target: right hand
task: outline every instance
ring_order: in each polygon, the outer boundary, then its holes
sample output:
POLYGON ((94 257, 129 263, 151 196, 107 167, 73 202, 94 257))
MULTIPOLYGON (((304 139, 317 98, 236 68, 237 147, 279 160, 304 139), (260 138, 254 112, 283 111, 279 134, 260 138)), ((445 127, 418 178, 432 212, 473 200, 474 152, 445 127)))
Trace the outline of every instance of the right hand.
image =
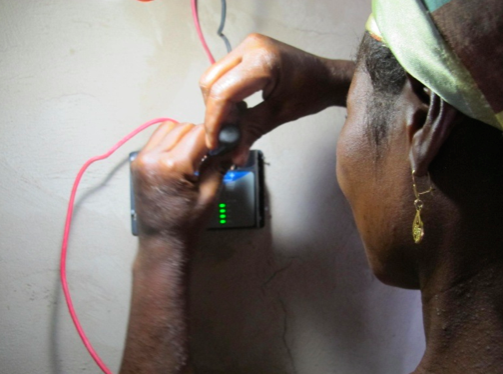
POLYGON ((282 124, 319 111, 331 105, 338 105, 338 100, 344 102, 352 74, 354 64, 349 61, 329 60, 308 53, 260 34, 252 34, 222 60, 211 66, 201 78, 200 84, 206 106, 205 125, 207 146, 213 150, 218 144, 218 133, 224 122, 237 123, 241 126, 242 136, 241 143, 233 155, 233 162, 238 165, 246 162, 250 146, 264 134, 282 124), (261 90, 264 101, 255 107, 247 109, 242 100, 261 90))
POLYGON ((205 143, 205 132, 203 127, 187 123, 177 124, 169 121, 161 124, 141 151, 131 165, 135 196, 135 204, 138 217, 139 239, 167 240, 171 243, 189 244, 198 237, 198 233, 205 228, 219 191, 223 176, 231 165, 228 156, 210 157, 202 161, 208 150, 205 143))

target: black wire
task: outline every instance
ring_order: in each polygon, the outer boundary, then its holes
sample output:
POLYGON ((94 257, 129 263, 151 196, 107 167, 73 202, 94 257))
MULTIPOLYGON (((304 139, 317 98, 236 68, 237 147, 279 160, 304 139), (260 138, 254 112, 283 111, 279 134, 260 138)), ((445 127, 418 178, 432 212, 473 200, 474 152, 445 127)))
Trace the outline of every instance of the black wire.
POLYGON ((217 34, 222 38, 225 43, 226 47, 228 53, 231 52, 232 48, 230 43, 226 36, 223 33, 224 28, 225 26, 227 9, 226 0, 221 0, 221 9, 222 7, 221 16, 221 20, 220 25, 217 31, 217 34))

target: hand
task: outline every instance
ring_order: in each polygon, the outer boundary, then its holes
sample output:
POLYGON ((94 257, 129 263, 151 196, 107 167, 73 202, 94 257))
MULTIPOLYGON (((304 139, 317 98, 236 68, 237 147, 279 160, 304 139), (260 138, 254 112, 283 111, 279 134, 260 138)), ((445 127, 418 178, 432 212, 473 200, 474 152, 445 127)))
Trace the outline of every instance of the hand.
POLYGON ((189 353, 187 317, 187 276, 190 253, 199 231, 205 227, 206 219, 210 214, 225 172, 230 160, 224 157, 211 157, 202 161, 208 150, 205 144, 205 134, 203 126, 165 122, 154 133, 132 164, 136 208, 138 217, 139 249, 133 268, 133 289, 127 338, 120 373, 125 374, 189 372, 189 353))
POLYGON ((211 212, 211 208, 217 196, 222 178, 230 164, 230 160, 210 157, 202 164, 202 160, 208 151, 205 142, 205 134, 203 126, 196 126, 188 123, 178 124, 171 122, 165 122, 155 131, 148 142, 132 163, 132 170, 140 241, 143 238, 158 238, 188 244, 205 225, 206 219, 211 212))
POLYGON ((251 34, 239 46, 223 59, 210 67, 200 80, 200 84, 206 106, 206 112, 204 125, 207 133, 206 142, 208 147, 212 149, 217 146, 218 132, 224 122, 238 122, 242 131, 241 144, 233 154, 233 163, 240 164, 246 162, 249 149, 256 140, 279 125, 319 111, 331 105, 345 105, 345 100, 354 69, 353 61, 330 60, 319 57, 259 34, 251 34), (247 109, 242 100, 258 91, 262 91, 263 102, 253 108, 247 109))

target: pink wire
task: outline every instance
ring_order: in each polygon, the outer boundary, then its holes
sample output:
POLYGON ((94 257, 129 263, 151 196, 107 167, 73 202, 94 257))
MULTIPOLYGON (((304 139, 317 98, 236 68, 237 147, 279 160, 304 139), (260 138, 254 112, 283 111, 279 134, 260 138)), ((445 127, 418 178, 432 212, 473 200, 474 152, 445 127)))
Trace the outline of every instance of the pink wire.
POLYGON ((61 251, 60 270, 61 281, 64 294, 70 315, 83 343, 96 363, 105 374, 113 374, 107 367, 93 348, 80 323, 78 317, 74 308, 67 281, 66 274, 66 265, 67 251, 72 218, 76 193, 80 182, 84 173, 90 165, 97 161, 105 159, 110 156, 125 143, 142 131, 155 124, 166 121, 171 121, 176 123, 178 121, 168 118, 159 118, 147 122, 131 132, 112 147, 109 151, 102 155, 91 158, 83 165, 78 173, 73 185, 69 201, 66 218, 62 246, 61 251))
MULTIPOLYGON (((147 128, 158 123, 166 121, 178 122, 169 118, 158 118, 145 123, 127 135, 112 147, 109 151, 102 155, 91 158, 80 169, 74 182, 70 196, 65 223, 63 239, 61 250, 60 269, 60 274, 63 291, 70 315, 81 339, 86 348, 93 359, 102 371, 106 374, 113 374, 101 359, 93 347, 86 335, 80 323, 72 301, 66 275, 66 265, 68 244, 74 206, 77 190, 84 173, 90 165, 97 161, 105 159, 112 155, 115 151, 132 138, 147 128)), ((201 43, 211 63, 215 63, 215 60, 204 38, 200 25, 197 12, 197 4, 196 0, 191 0, 192 14, 195 27, 201 43)), ((147 0, 138 0, 142 2, 147 0)))
POLYGON ((200 41, 211 64, 215 64, 215 60, 206 42, 203 34, 201 28, 199 21, 197 7, 197 0, 191 0, 191 2, 192 14, 195 27, 199 37, 200 41))

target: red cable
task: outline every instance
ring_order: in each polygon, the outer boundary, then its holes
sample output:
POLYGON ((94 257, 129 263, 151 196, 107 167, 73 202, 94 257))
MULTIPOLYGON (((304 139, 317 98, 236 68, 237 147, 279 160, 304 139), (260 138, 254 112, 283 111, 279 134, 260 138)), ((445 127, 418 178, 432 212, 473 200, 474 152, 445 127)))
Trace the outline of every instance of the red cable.
MULTIPOLYGON (((151 126, 164 121, 178 122, 169 118, 159 118, 147 122, 131 132, 112 147, 109 151, 102 155, 91 158, 80 169, 74 182, 70 196, 66 218, 62 245, 61 249, 60 270, 60 274, 63 291, 70 315, 82 341, 91 356, 102 371, 106 374, 112 374, 111 370, 106 366, 92 346, 81 325, 73 305, 66 276, 66 263, 68 244, 71 225, 74 206, 75 198, 79 184, 85 172, 90 165, 97 161, 105 159, 112 155, 115 151, 132 138, 142 131, 151 126)), ((211 63, 216 63, 207 45, 201 30, 198 17, 196 0, 191 0, 192 14, 197 33, 205 51, 211 63)), ((146 2, 151 0, 138 0, 146 2)))
POLYGON ((215 64, 215 60, 206 42, 203 34, 201 28, 198 17, 197 6, 197 0, 191 0, 192 15, 193 17, 195 27, 199 37, 200 41, 211 64, 215 64))
POLYGON ((68 244, 75 198, 79 184, 84 173, 90 165, 97 161, 105 159, 112 155, 116 150, 133 137, 147 128, 155 124, 166 121, 171 121, 176 123, 178 121, 168 118, 159 118, 147 122, 130 133, 113 146, 109 151, 102 155, 91 158, 83 165, 78 173, 73 185, 69 201, 65 224, 63 240, 61 251, 60 270, 61 281, 64 294, 70 315, 79 334, 86 348, 96 363, 105 374, 113 374, 103 362, 92 346, 83 329, 80 323, 73 305, 68 286, 66 275, 66 261, 68 244))

